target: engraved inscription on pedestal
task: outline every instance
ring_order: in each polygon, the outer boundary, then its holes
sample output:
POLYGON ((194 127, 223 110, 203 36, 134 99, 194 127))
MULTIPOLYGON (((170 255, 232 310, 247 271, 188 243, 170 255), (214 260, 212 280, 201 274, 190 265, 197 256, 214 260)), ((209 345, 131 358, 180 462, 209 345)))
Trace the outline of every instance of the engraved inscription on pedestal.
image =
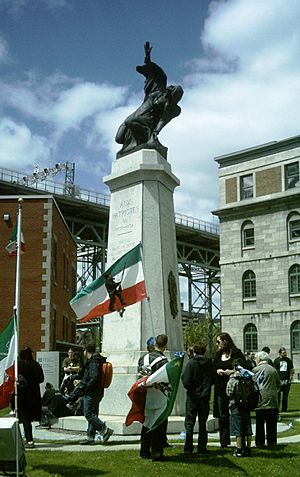
POLYGON ((111 214, 109 224, 109 235, 108 264, 112 264, 117 259, 141 241, 142 237, 142 184, 137 184, 130 187, 130 194, 128 189, 121 189, 112 194, 111 201, 111 214))

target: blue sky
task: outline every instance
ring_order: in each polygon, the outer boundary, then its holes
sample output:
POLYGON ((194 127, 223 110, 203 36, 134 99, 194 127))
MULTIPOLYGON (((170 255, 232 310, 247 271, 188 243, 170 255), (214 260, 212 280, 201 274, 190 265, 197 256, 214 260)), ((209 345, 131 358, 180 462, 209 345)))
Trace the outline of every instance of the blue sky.
MULTIPOLYGON (((153 46, 152 59, 166 71, 170 83, 183 85, 185 93, 181 102, 182 114, 168 125, 160 135, 160 141, 170 149, 168 159, 182 184, 175 194, 176 211, 207 220, 213 220, 210 212, 218 207, 218 172, 214 156, 299 134, 300 44, 300 2, 296 0, 160 0, 35 0, 0 0, 0 166, 27 172, 33 171, 34 162, 44 167, 69 160, 76 163, 75 182, 85 188, 107 193, 101 177, 110 173, 111 163, 119 147, 113 139, 121 121, 141 103, 143 96, 143 78, 135 72, 135 66, 144 62, 143 44, 148 39, 153 46)), ((62 182, 63 175, 56 178, 62 182)))

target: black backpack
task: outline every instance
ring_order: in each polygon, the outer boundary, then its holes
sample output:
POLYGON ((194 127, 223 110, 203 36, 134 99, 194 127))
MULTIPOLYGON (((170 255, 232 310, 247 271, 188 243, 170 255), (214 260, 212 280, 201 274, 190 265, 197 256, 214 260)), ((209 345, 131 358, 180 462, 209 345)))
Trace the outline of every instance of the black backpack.
POLYGON ((244 411, 252 411, 257 407, 259 403, 261 398, 259 389, 256 382, 252 379, 246 379, 242 376, 238 378, 238 382, 236 396, 235 401, 237 406, 239 410, 244 411))

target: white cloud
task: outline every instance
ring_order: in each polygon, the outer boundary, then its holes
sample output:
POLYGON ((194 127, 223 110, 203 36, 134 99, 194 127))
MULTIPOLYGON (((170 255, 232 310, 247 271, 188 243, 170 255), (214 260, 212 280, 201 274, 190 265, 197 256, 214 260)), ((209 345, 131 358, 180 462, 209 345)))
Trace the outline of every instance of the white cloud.
POLYGON ((41 78, 32 73, 26 80, 13 83, 5 83, 3 80, 0 84, 0 98, 5 105, 13 108, 21 113, 26 117, 36 119, 47 125, 54 133, 56 138, 60 138, 65 133, 70 130, 79 128, 85 120, 94 116, 101 111, 107 110, 109 111, 115 107, 121 102, 126 88, 111 85, 86 82, 78 79, 74 80, 62 75, 54 75, 48 78, 41 78))
POLYGON ((63 132, 71 128, 76 128, 86 119, 102 111, 108 110, 109 111, 118 105, 122 99, 124 88, 111 86, 104 84, 100 85, 86 82, 78 84, 73 87, 62 92, 50 111, 49 117, 55 125, 59 132, 63 132))
POLYGON ((28 127, 24 124, 17 123, 9 118, 0 118, 0 163, 2 167, 23 171, 27 166, 32 165, 36 162, 47 162, 50 154, 50 145, 46 139, 32 134, 28 127))

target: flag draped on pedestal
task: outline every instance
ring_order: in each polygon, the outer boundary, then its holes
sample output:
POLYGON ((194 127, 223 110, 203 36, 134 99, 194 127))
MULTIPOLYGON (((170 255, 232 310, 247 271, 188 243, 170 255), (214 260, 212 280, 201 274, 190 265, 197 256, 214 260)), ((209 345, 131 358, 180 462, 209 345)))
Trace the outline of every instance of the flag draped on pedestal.
POLYGON ((16 358, 16 352, 15 345, 16 335, 14 323, 14 319, 12 319, 0 334, 0 409, 7 407, 9 405, 11 396, 14 390, 14 385, 15 377, 14 366, 16 358))
POLYGON ((70 304, 80 321, 82 323, 106 314, 110 313, 115 310, 117 311, 126 306, 139 302, 147 297, 142 261, 141 245, 139 244, 132 249, 116 261, 103 275, 81 290, 70 302, 70 304), (117 285, 118 293, 115 293, 114 304, 114 310, 110 309, 110 295, 108 291, 108 285, 107 281, 109 276, 111 276, 112 283, 117 285), (122 294, 122 302, 119 298, 118 292, 122 294))
POLYGON ((138 421, 151 430, 158 426, 167 419, 172 412, 177 392, 183 365, 183 356, 175 358, 160 368, 154 373, 148 377, 144 377, 138 380, 131 388, 128 395, 132 402, 132 406, 127 416, 125 423, 127 427, 135 421, 138 421))

